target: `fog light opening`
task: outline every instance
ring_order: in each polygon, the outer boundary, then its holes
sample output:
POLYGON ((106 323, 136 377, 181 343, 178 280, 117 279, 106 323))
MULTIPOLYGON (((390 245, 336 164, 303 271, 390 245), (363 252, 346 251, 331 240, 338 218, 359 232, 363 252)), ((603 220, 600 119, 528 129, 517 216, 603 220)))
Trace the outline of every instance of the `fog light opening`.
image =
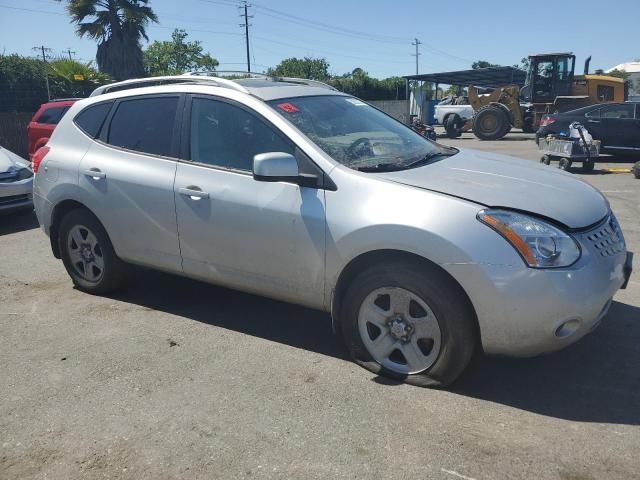
POLYGON ((580 325, 580 320, 576 319, 572 319, 562 323, 556 330, 555 333, 556 337, 561 338, 565 338, 570 336, 574 334, 578 329, 580 325))

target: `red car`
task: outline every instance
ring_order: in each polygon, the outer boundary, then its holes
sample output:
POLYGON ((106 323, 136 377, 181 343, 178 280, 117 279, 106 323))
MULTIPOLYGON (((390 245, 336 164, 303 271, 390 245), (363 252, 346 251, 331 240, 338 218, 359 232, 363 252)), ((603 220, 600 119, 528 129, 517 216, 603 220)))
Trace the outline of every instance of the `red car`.
POLYGON ((28 145, 28 152, 30 159, 41 146, 46 144, 56 126, 71 105, 80 99, 76 98, 70 99, 58 99, 42 104, 31 120, 27 127, 28 145))

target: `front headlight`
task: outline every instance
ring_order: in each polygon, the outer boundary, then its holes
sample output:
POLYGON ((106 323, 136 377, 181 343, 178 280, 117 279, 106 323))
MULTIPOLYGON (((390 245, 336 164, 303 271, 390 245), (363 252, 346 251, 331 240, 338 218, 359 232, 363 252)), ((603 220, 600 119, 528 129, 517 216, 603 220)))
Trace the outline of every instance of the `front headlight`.
POLYGON ((536 268, 551 268, 568 267, 579 259, 581 252, 577 242, 569 235, 549 223, 534 217, 519 213, 506 210, 488 209, 478 213, 477 218, 481 221, 501 234, 518 252, 528 266, 536 268))
POLYGON ((18 175, 17 179, 18 181, 27 179, 32 177, 33 175, 33 171, 29 168, 25 167, 18 170, 18 175))

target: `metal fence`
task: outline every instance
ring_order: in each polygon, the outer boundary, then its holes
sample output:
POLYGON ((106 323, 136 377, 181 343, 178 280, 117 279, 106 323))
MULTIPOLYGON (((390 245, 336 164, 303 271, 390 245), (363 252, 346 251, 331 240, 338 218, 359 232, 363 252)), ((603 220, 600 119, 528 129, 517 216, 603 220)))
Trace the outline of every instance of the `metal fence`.
POLYGON ((27 145, 27 126, 34 113, 22 112, 0 112, 0 145, 5 148, 28 160, 27 145))

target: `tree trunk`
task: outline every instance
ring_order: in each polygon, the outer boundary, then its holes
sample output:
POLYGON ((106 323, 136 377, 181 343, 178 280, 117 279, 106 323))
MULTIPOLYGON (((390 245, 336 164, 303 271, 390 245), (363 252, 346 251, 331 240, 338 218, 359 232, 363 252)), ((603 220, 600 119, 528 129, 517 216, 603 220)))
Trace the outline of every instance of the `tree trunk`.
POLYGON ((108 39, 98 45, 96 58, 100 71, 107 73, 115 80, 119 81, 134 78, 144 77, 143 57, 142 50, 137 40, 120 34, 114 34, 108 39))

